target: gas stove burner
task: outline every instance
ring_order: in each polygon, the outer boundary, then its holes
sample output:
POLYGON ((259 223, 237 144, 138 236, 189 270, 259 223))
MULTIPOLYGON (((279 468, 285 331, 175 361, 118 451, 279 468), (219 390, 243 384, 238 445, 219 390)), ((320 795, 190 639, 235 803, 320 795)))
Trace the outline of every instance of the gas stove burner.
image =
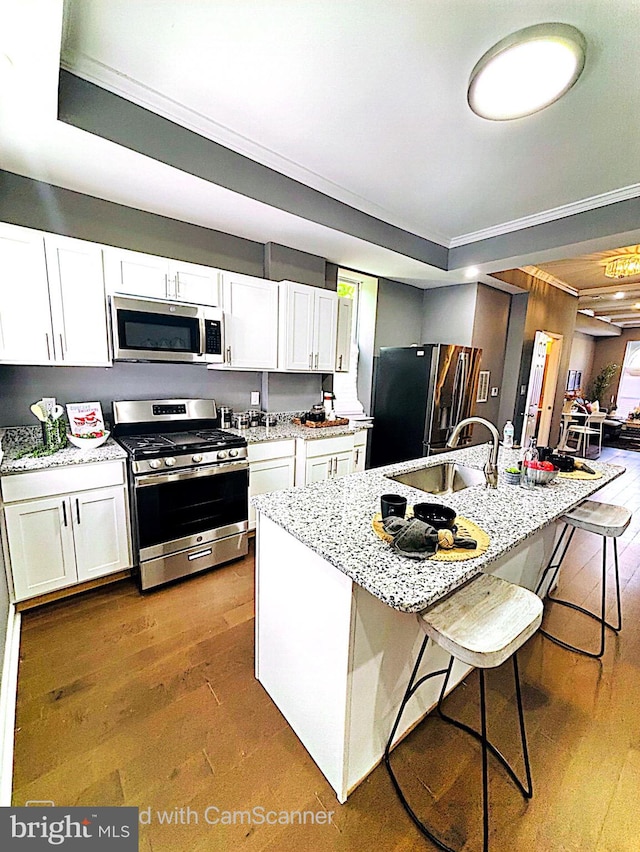
POLYGON ((120 438, 120 442, 130 451, 134 452, 143 451, 161 450, 171 448, 173 442, 161 435, 142 435, 140 436, 129 436, 120 438))
POLYGON ((195 434, 200 440, 207 442, 228 442, 233 437, 237 437, 231 435, 231 433, 216 429, 197 430, 195 434))

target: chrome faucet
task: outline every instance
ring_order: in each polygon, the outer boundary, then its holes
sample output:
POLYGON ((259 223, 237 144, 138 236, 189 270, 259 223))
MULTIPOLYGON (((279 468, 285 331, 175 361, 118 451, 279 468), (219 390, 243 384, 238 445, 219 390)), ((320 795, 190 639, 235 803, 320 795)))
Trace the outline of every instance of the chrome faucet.
POLYGON ((485 477, 485 487, 497 488, 498 482, 498 469, 497 465, 500 437, 497 429, 492 423, 485 419, 473 416, 462 420, 456 426, 453 432, 447 442, 446 446, 452 448, 456 448, 462 430, 469 424, 477 423, 483 425, 491 432, 493 441, 490 451, 489 457, 483 468, 485 477))

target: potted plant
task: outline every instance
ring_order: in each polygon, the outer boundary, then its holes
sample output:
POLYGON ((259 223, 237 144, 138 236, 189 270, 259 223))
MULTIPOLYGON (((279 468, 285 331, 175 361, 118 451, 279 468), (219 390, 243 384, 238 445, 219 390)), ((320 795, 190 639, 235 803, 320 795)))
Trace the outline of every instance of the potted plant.
POLYGON ((591 401, 596 401, 600 404, 602 403, 605 393, 619 367, 616 363, 610 362, 602 367, 600 371, 591 382, 589 386, 588 397, 591 401))
POLYGON ((508 484, 519 485, 520 483, 520 468, 516 466, 510 466, 504 470, 504 476, 505 480, 508 484))

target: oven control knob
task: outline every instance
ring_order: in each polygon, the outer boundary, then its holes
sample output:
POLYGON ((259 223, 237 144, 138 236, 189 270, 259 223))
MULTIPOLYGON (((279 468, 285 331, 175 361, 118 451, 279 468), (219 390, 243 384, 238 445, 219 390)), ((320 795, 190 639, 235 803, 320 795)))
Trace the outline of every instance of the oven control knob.
POLYGON ((231 449, 229 452, 229 457, 234 458, 238 456, 238 449, 231 449))
POLYGON ((224 451, 219 451, 217 454, 217 459, 222 460, 226 459, 228 455, 227 451, 222 450, 224 451))
POLYGON ((158 469, 161 465, 162 463, 160 459, 153 459, 149 461, 149 466, 153 469, 158 469))
POLYGON ((203 460, 203 455, 201 454, 196 454, 192 456, 192 461, 197 464, 201 463, 203 460))
POLYGON ((166 457, 164 461, 165 466, 172 467, 176 464, 176 459, 173 457, 166 457))

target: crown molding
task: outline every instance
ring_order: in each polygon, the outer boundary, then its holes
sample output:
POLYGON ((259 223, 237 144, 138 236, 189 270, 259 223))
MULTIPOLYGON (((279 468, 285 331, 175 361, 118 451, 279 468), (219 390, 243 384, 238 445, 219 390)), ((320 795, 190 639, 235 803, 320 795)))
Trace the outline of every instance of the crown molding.
POLYGON ((632 185, 590 197, 565 205, 554 208, 477 231, 452 238, 449 243, 449 248, 457 247, 510 233, 559 219, 571 216, 640 196, 640 182, 632 185))
POLYGON ((415 226, 385 208, 366 198, 355 193, 296 162, 236 132, 232 129, 132 78, 125 76, 109 65, 102 63, 83 53, 66 50, 61 55, 60 66, 65 70, 176 124, 320 192, 334 199, 417 236, 448 248, 449 238, 441 233, 421 231, 416 233, 415 226))

